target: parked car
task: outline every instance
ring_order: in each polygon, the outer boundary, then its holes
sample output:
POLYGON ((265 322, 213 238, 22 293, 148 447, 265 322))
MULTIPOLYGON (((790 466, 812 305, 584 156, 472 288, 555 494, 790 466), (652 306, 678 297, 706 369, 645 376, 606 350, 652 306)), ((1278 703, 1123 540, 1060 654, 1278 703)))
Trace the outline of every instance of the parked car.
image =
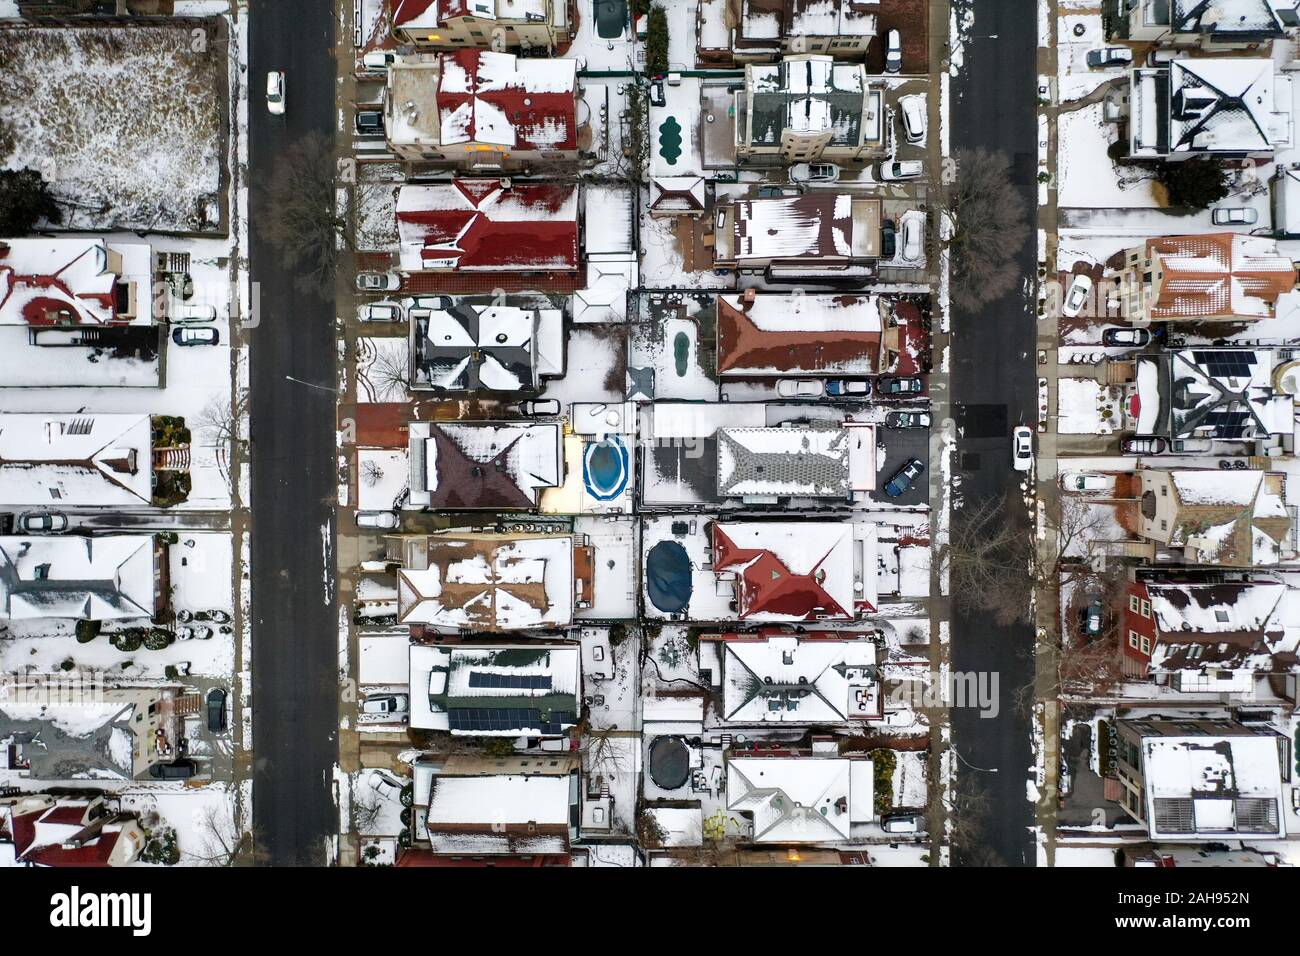
POLYGON ((402 321, 403 314, 401 305, 395 302, 385 301, 363 305, 360 310, 360 322, 376 322, 389 323, 402 321))
POLYGON ((1101 633, 1103 621, 1103 608, 1099 602, 1093 602, 1081 611, 1081 629, 1086 636, 1095 636, 1101 633))
POLYGON ((899 98, 898 103, 905 138, 908 143, 918 144, 924 141, 927 131, 927 104, 924 96, 920 94, 912 94, 899 98))
POLYGON ((207 724, 209 732, 220 733, 226 731, 226 711, 227 695, 225 690, 220 688, 214 688, 207 694, 207 724))
POLYGON ((356 287, 359 292, 371 292, 394 291, 399 289, 401 285, 401 277, 395 272, 359 272, 356 278, 356 287))
POLYGON ((896 254, 896 227, 892 219, 883 219, 881 226, 881 258, 885 260, 889 260, 894 258, 896 254))
POLYGON ((149 775, 156 779, 188 779, 195 774, 197 767, 193 760, 186 758, 182 758, 169 763, 156 763, 151 765, 149 769, 149 775))
POLYGON ((1216 225, 1254 225, 1258 220, 1258 210, 1248 207, 1217 207, 1212 212, 1212 222, 1216 225))
POLYGON ((267 73, 266 92, 267 107, 269 112, 274 115, 283 115, 285 111, 285 76, 283 72, 277 71, 271 71, 267 73))
POLYGON ((382 795, 398 793, 402 790, 402 783, 391 774, 383 770, 375 769, 368 774, 366 779, 369 787, 375 792, 382 795))
POLYGON ((922 832, 926 829, 923 815, 918 813, 895 812, 885 814, 881 819, 881 826, 885 833, 893 833, 912 834, 922 832))
POLYGON ((62 532, 68 528, 69 524, 67 517, 61 513, 44 511, 23 513, 17 518, 17 528, 20 534, 41 534, 62 532))
POLYGON ((1121 443, 1121 451, 1125 454, 1162 454, 1168 450, 1168 444, 1165 439, 1158 437, 1135 437, 1123 439, 1121 443))
POLYGON ((356 515, 355 524, 360 528, 392 530, 399 526, 398 516, 392 512, 360 512, 356 515))
POLYGON ((1151 340, 1151 332, 1145 328, 1112 328, 1104 330, 1102 338, 1104 345, 1112 347, 1131 347, 1138 348, 1146 346, 1151 340))
POLYGON ((650 105, 658 107, 664 106, 666 102, 665 91, 663 81, 657 80, 650 83, 650 105))
POLYGON ((798 186, 785 186, 770 184, 759 185, 757 194, 758 198, 771 198, 796 197, 802 194, 802 187, 798 186))
POLYGON ((833 164, 827 163, 799 163, 790 167, 788 175, 790 183, 832 183, 838 180, 840 172, 839 168, 833 164))
POLYGON ((358 134, 364 136, 379 136, 384 134, 384 119, 382 110, 366 109, 357 111, 355 119, 355 129, 358 134))
POLYGON ((925 470, 923 463, 918 459, 913 458, 906 463, 886 484, 884 489, 887 496, 892 497, 898 497, 905 493, 925 470))
POLYGON ((1033 432, 1028 426, 1016 426, 1013 430, 1013 467, 1019 471, 1028 471, 1032 467, 1033 459, 1033 432))
POLYGON ((871 382, 867 380, 856 380, 836 379, 825 382, 825 392, 828 396, 871 395, 871 382))
POLYGON ((368 697, 362 703, 362 713, 369 714, 402 714, 407 712, 409 708, 409 697, 405 694, 394 694, 368 697))
POLYGON ((931 413, 922 411, 894 411, 887 414, 885 418, 885 424, 888 429, 928 428, 931 424, 931 413))
POLYGON ((364 70, 380 72, 385 71, 396 59, 396 51, 386 50, 378 50, 365 53, 362 60, 364 70))
POLYGON ((824 386, 822 381, 814 379, 779 379, 776 384, 777 393, 780 397, 793 399, 802 398, 818 398, 824 395, 824 386))
POLYGON ((1067 317, 1077 317, 1088 302, 1092 288, 1092 278, 1082 273, 1074 276, 1068 289, 1062 307, 1062 314, 1067 317))
POLYGON ((1120 65, 1132 63, 1132 51, 1125 47, 1107 47, 1089 51, 1086 55, 1087 66, 1091 68, 1100 68, 1111 65, 1120 65))
POLYGON ((924 381, 918 376, 883 376, 877 381, 876 388, 878 395, 886 396, 902 396, 919 394, 924 391, 924 381))
POLYGON ((183 323, 192 322, 199 323, 215 321, 217 317, 216 309, 214 305, 203 303, 180 303, 171 316, 171 322, 176 323, 183 323))
POLYGON ((910 180, 919 178, 923 173, 923 163, 919 160, 896 161, 884 161, 879 165, 877 178, 885 182, 910 180))
POLYGON ((552 416, 560 415, 561 409, 561 404, 559 400, 553 399, 536 399, 520 402, 517 407, 520 414, 531 417, 552 416))
POLYGON ((886 73, 897 73, 901 71, 902 65, 901 34, 898 29, 890 29, 887 35, 885 64, 884 68, 886 73))
POLYGON ((437 311, 447 311, 453 307, 455 301, 453 297, 448 295, 421 295, 413 297, 413 304, 415 308, 426 309, 437 311))
POLYGON ((177 346, 215 345, 219 343, 219 333, 217 329, 212 327, 179 327, 173 330, 172 339, 177 346))
POLYGON ((1062 487, 1069 491, 1084 491, 1103 490, 1110 487, 1110 481, 1105 475, 1067 471, 1062 474, 1061 481, 1062 487))
POLYGON ((920 262, 923 254, 923 243, 924 219, 918 216, 905 216, 902 221, 902 229, 901 258, 909 262, 920 262))

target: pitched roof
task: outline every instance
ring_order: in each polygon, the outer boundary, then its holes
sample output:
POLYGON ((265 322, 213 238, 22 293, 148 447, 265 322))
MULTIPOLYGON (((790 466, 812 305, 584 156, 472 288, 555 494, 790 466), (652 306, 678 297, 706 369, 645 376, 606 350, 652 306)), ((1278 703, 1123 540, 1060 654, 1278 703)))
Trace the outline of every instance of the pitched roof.
POLYGON ((878 717, 882 712, 874 642, 867 640, 802 639, 791 634, 757 639, 730 639, 723 644, 723 720, 735 723, 813 723, 843 721, 853 718, 878 717))
POLYGON ((0 537, 0 619, 18 620, 44 618, 127 621, 153 618, 156 580, 152 535, 110 535, 97 537, 60 536, 40 537, 0 537))
POLYGON ((518 150, 570 150, 577 149, 576 88, 576 62, 562 59, 521 59, 510 53, 464 49, 441 57, 437 97, 442 145, 477 143, 498 145, 518 150))
POLYGON ((1200 151, 1255 151, 1272 149, 1290 142, 1290 102, 1281 110, 1277 109, 1274 100, 1274 66, 1271 58, 1193 58, 1174 60, 1168 64, 1168 103, 1164 106, 1168 117, 1168 151, 1173 152, 1200 151))
POLYGON ((1158 296, 1149 309, 1153 319, 1194 319, 1198 317, 1232 315, 1253 319, 1273 317, 1278 296, 1295 288, 1298 273, 1293 262, 1278 251, 1275 239, 1225 233, 1219 234, 1155 238, 1147 241, 1147 256, 1159 259, 1163 274, 1158 296))
POLYGON ((881 340, 881 309, 878 297, 860 294, 808 295, 760 294, 750 297, 739 294, 717 296, 718 371, 725 375, 779 374, 787 372, 828 373, 875 373, 881 340))
POLYGON ((146 505, 152 502, 152 435, 150 415, 128 414, 52 414, 0 413, 0 503, 16 505, 146 505))
POLYGON ((850 838, 852 824, 871 820, 872 762, 867 760, 814 756, 810 757, 732 757, 726 760, 728 809, 753 815, 753 841, 793 843, 846 841, 850 838))
POLYGON ((1268 350, 1208 349, 1190 349, 1139 356, 1137 363, 1138 434, 1172 438, 1187 437, 1250 440, 1272 434, 1289 433, 1294 430, 1295 398, 1273 388, 1274 353, 1268 350))
POLYGON ((851 195, 819 192, 797 196, 737 200, 734 205, 733 248, 736 260, 756 258, 763 259, 849 257, 853 255, 853 201, 851 195))
MULTIPOLYGON (((18 806, 0 807, 0 822, 6 822, 12 839, 16 859, 22 863, 38 866, 63 867, 107 867, 119 843, 127 834, 121 821, 106 822, 96 831, 87 831, 87 827, 96 822, 88 816, 92 801, 61 800, 51 807, 36 807, 28 811, 18 806), (80 846, 74 845, 73 840, 79 837, 80 846)), ((135 853, 129 853, 123 863, 134 858, 135 853)))
POLYGON ((837 423, 819 423, 804 427, 723 428, 717 434, 717 482, 719 494, 725 496, 758 496, 847 497, 849 493, 849 451, 848 432, 837 423))
POLYGON ((1169 471, 1169 478, 1178 504, 1171 523, 1170 546, 1182 548, 1192 563, 1245 567, 1278 563, 1290 534, 1291 520, 1283 498, 1285 476, 1281 473, 1254 471, 1189 470, 1169 471))
POLYGON ((1271 648, 1284 637, 1285 625, 1277 616, 1288 588, 1280 582, 1183 583, 1148 583, 1146 589, 1150 602, 1156 640, 1152 655, 1152 669, 1167 670, 1213 666, 1231 668, 1255 665, 1260 669, 1267 667, 1271 659, 1271 648))
POLYGON ((536 509, 541 490, 562 484, 561 424, 557 422, 417 422, 410 425, 411 502, 436 509, 536 509))
POLYGON ((0 240, 0 325, 71 326, 152 325, 152 254, 149 244, 108 243, 102 239, 29 238, 0 240), (134 315, 126 310, 125 289, 118 286, 120 279, 137 285, 134 315), (120 273, 111 269, 110 256, 120 258, 120 273))
POLYGON ((1202 33, 1225 35, 1227 39, 1282 37, 1285 32, 1269 0, 1171 0, 1170 9, 1171 33, 1202 33))
POLYGON ((576 271, 578 267, 578 191, 575 185, 511 183, 508 187, 499 179, 459 179, 451 183, 432 185, 403 185, 399 190, 396 211, 403 269, 415 272, 432 269, 460 271, 514 271, 525 270, 576 271))

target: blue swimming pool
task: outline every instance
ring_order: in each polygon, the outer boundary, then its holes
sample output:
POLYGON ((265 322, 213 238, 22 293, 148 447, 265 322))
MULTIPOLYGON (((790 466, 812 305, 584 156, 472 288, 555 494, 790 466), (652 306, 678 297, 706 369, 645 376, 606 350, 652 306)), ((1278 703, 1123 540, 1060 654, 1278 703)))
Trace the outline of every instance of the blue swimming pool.
POLYGON ((607 501, 618 497, 627 486, 629 475, 629 455, 620 437, 612 436, 587 446, 584 455, 584 480, 588 493, 598 500, 607 501))

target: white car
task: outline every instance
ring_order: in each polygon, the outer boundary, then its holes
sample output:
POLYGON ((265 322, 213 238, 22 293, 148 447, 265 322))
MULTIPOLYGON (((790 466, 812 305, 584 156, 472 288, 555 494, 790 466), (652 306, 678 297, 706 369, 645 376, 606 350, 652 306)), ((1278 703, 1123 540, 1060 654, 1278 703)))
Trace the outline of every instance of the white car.
POLYGON ((405 694, 390 694, 366 698, 363 702, 361 710, 363 714, 402 714, 407 712, 409 708, 409 697, 405 694))
POLYGON ((382 272, 364 271, 358 273, 356 279, 356 289, 361 292, 372 292, 395 291, 401 287, 401 277, 395 272, 382 272))
POLYGON ((267 75, 266 91, 267 107, 269 112, 274 115, 283 115, 285 111, 285 77, 283 72, 277 71, 270 71, 267 75))
POLYGON ((1013 467, 1019 471, 1029 471, 1032 466, 1033 458, 1033 432, 1028 426, 1018 426, 1013 429, 1013 467))
POLYGON ((181 303, 171 318, 173 322, 183 323, 190 322, 210 322, 216 319, 216 310, 213 305, 201 303, 181 303))
POLYGON ((902 259, 911 262, 920 262, 922 258, 923 245, 924 219, 919 216, 908 216, 903 219, 901 231, 901 245, 900 254, 902 259))
POLYGON ((838 167, 829 163, 801 163, 790 167, 789 172, 789 182, 794 183, 832 183, 838 180, 840 171, 838 167))
POLYGON ((372 790, 381 795, 386 795, 396 792, 400 792, 402 785, 391 773, 376 768, 367 775, 367 783, 372 790))
POLYGON ((822 381, 814 379, 779 379, 776 384, 776 389, 779 396, 783 398, 821 398, 824 393, 824 385, 822 381))
POLYGON ((391 530, 397 528, 399 524, 397 515, 392 512, 361 512, 356 515, 355 524, 360 528, 391 530))
POLYGON ((1094 491, 1107 489, 1111 483, 1104 475, 1080 472, 1064 472, 1061 476, 1061 486, 1068 491, 1094 491))
POLYGON ((1062 314, 1067 317, 1074 317, 1078 316, 1088 301, 1092 288, 1092 281, 1090 277, 1080 273, 1074 277, 1068 289, 1062 307, 1062 314))
POLYGON ((885 73, 897 73, 901 71, 902 65, 901 36, 897 29, 890 29, 887 36, 885 67, 885 73))
POLYGON ((389 323, 402 321, 403 314, 401 305, 395 302, 387 301, 364 304, 360 310, 360 322, 376 322, 389 323))
POLYGON ((389 50, 376 50, 364 54, 362 60, 363 68, 369 71, 383 72, 396 60, 396 52, 389 50))
POLYGON ((879 167, 878 179, 886 182, 912 180, 921 177, 923 170, 923 163, 919 160, 895 161, 882 162, 879 167))
POLYGON ((1248 207, 1220 207, 1214 209, 1212 213, 1212 222, 1216 225, 1254 225, 1258 220, 1258 210, 1248 207))
POLYGON ((927 131, 927 106, 924 96, 917 93, 899 98, 898 102, 905 138, 908 143, 918 144, 924 141, 927 131))

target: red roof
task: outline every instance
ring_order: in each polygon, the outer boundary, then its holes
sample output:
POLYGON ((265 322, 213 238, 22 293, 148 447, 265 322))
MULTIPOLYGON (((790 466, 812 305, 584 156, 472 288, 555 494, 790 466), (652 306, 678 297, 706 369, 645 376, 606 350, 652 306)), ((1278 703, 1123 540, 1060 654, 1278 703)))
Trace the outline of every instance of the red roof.
POLYGON ((739 616, 742 620, 756 613, 772 613, 794 617, 808 617, 816 612, 836 614, 845 617, 852 617, 852 612, 841 607, 821 585, 819 570, 834 546, 805 573, 797 574, 768 550, 740 548, 715 523, 712 527, 714 571, 739 570, 740 580, 736 589, 739 616))
POLYGON ((402 26, 420 17, 438 1, 436 0, 391 0, 393 22, 394 26, 402 26))
POLYGON ((84 819, 87 807, 85 803, 63 804, 12 817, 12 836, 16 858, 40 866, 75 867, 106 866, 121 834, 120 828, 109 832, 102 832, 81 848, 64 848, 60 843, 34 847, 37 823, 80 827, 84 819))
POLYGON ((466 49, 442 56, 437 97, 441 144, 485 143, 521 150, 572 150, 577 149, 576 68, 572 60, 518 59, 514 54, 466 49))
POLYGON ((513 184, 506 188, 500 179, 461 179, 449 184, 403 186, 399 192, 396 215, 401 243, 401 267, 406 271, 438 270, 577 271, 579 262, 578 237, 577 186, 553 184, 513 184))

